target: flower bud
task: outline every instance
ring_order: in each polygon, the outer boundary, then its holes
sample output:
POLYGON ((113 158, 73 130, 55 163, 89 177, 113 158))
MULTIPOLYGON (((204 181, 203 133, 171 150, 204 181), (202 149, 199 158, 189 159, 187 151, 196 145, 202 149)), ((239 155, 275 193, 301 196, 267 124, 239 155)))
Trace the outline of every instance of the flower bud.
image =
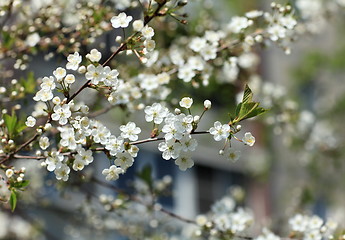
POLYGON ((175 108, 175 114, 177 115, 181 114, 181 110, 179 108, 175 108))
POLYGON ((211 108, 211 101, 209 100, 205 100, 204 103, 204 109, 207 110, 211 108))
POLYGON ((81 75, 82 74, 86 73, 86 67, 84 66, 80 66, 78 69, 78 71, 81 75))

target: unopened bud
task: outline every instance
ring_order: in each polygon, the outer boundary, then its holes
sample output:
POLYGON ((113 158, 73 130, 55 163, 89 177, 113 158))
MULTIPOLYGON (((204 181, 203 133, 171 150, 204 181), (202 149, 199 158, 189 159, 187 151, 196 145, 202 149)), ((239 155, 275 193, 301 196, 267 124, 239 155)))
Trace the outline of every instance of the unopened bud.
POLYGON ((122 37, 121 36, 117 36, 115 39, 116 42, 119 43, 122 41, 122 37))
POLYGON ((81 75, 82 74, 86 73, 86 67, 84 66, 80 66, 78 69, 78 71, 81 75))
POLYGON ((237 131, 240 131, 241 129, 241 125, 237 125, 236 128, 237 131))
POLYGON ((175 108, 175 114, 177 115, 181 114, 181 110, 179 108, 175 108))
POLYGON ((211 108, 211 101, 209 100, 205 100, 204 103, 204 109, 207 110, 211 108))

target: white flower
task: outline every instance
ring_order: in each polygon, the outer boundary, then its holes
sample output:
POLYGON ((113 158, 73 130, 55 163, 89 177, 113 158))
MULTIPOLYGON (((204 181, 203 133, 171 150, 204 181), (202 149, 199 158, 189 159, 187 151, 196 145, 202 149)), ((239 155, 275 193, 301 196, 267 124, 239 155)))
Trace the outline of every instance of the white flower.
POLYGON ((75 81, 75 76, 72 74, 67 74, 64 80, 68 85, 69 83, 69 85, 74 83, 75 81))
POLYGON ((185 82, 190 82, 191 80, 196 74, 193 69, 193 68, 188 65, 184 65, 180 67, 178 71, 178 78, 183 80, 185 82))
POLYGON ((189 109, 193 103, 193 99, 189 97, 185 97, 181 99, 179 103, 180 106, 185 108, 189 109))
POLYGON ((187 116, 184 114, 180 114, 175 117, 174 125, 178 132, 183 133, 187 132, 188 133, 192 131, 193 127, 192 122, 193 124, 194 119, 192 115, 187 115, 187 116))
POLYGON ((313 216, 309 219, 308 228, 311 229, 320 229, 323 224, 323 220, 319 217, 315 215, 313 216))
POLYGON ((119 72, 115 69, 110 69, 110 67, 106 66, 105 66, 103 70, 104 79, 103 80, 105 85, 108 86, 112 87, 113 89, 118 87, 119 81, 118 83, 118 78, 119 72))
POLYGON ((255 142, 255 137, 253 136, 252 135, 250 132, 246 132, 243 138, 242 139, 243 143, 250 146, 253 146, 255 142))
POLYGON ((251 11, 246 13, 245 16, 248 18, 255 18, 259 17, 263 15, 263 11, 253 10, 251 11))
POLYGON ((137 157, 139 151, 139 147, 138 147, 135 145, 131 145, 130 149, 127 150, 130 155, 134 158, 135 157, 137 157))
POLYGON ((39 44, 40 38, 39 34, 35 32, 36 33, 33 33, 27 36, 26 40, 25 41, 25 42, 28 46, 33 47, 37 45, 38 42, 39 44))
POLYGON ((207 61, 213 59, 215 59, 217 55, 217 48, 218 47, 207 44, 202 50, 201 48, 200 54, 206 62, 207 61))
POLYGON ((289 219, 289 225, 290 225, 292 230, 295 231, 299 232, 303 232, 307 229, 308 223, 308 217, 305 216, 300 214, 298 214, 293 217, 294 218, 289 219))
POLYGON ((34 127, 36 123, 36 119, 33 117, 32 116, 28 116, 26 122, 25 121, 26 126, 30 127, 34 127))
POLYGON ((129 122, 125 125, 120 126, 121 134, 121 135, 123 138, 127 138, 131 141, 135 141, 139 138, 138 137, 137 135, 141 132, 141 129, 138 127, 135 126, 137 125, 133 122, 129 122))
POLYGON ((7 169, 5 173, 5 174, 7 178, 11 178, 12 177, 14 173, 13 169, 7 169))
POLYGON ((270 36, 270 38, 272 41, 276 41, 282 38, 285 38, 286 34, 286 30, 283 26, 276 24, 267 28, 267 31, 270 36))
POLYGON ((110 130, 106 127, 103 125, 93 129, 91 133, 94 138, 94 140, 96 143, 100 143, 104 145, 107 144, 108 140, 111 135, 111 134, 110 130))
POLYGON ((59 180, 67 181, 69 177, 70 169, 66 164, 59 164, 55 170, 54 172, 58 181, 59 180))
POLYGON ((234 162, 238 160, 241 154, 241 152, 237 150, 234 150, 230 148, 227 148, 224 152, 223 154, 225 158, 234 162))
POLYGON ((295 18, 291 15, 286 15, 288 16, 280 17, 279 20, 280 24, 281 24, 287 28, 288 29, 293 29, 297 24, 297 22, 295 18))
POLYGON ((72 150, 76 149, 77 147, 77 145, 75 137, 75 132, 73 128, 69 127, 64 127, 66 128, 59 128, 60 132, 61 132, 60 136, 61 136, 60 144, 65 147, 67 147, 72 150))
POLYGON ((133 17, 131 16, 127 16, 126 13, 123 12, 118 15, 119 16, 114 16, 111 18, 111 22, 112 26, 116 29, 117 28, 124 28, 128 27, 129 23, 132 21, 133 17))
POLYGON ((107 181, 116 180, 119 178, 119 174, 123 174, 124 172, 125 171, 121 168, 115 166, 115 165, 111 165, 109 169, 104 169, 102 172, 103 175, 106 175, 106 179, 107 181))
POLYGON ((147 25, 146 25, 142 28, 141 32, 146 39, 150 39, 154 36, 154 32, 153 28, 152 28, 147 25))
POLYGON ((204 108, 207 110, 211 108, 211 101, 209 100, 205 100, 204 103, 204 108))
POLYGON ((163 106, 159 103, 155 103, 151 106, 146 106, 144 110, 145 114, 145 120, 148 122, 154 121, 155 124, 159 124, 163 122, 164 118, 166 117, 169 112, 169 110, 165 107, 163 106))
POLYGON ((145 47, 148 52, 149 52, 153 51, 156 45, 154 40, 148 39, 146 39, 143 44, 144 44, 145 47))
POLYGON ((68 119, 71 115, 72 114, 70 110, 70 106, 66 104, 62 105, 57 105, 53 108, 54 112, 51 116, 53 121, 59 121, 60 126, 61 125, 65 125, 67 123, 68 119))
POLYGON ((108 142, 105 147, 108 151, 109 150, 110 155, 114 156, 118 153, 123 151, 124 149, 124 139, 121 137, 116 138, 115 136, 111 135, 109 138, 108 142))
POLYGON ((73 170, 78 171, 79 171, 83 170, 85 166, 85 162, 79 158, 77 159, 76 157, 73 163, 73 167, 72 165, 73 170))
POLYGON ((47 170, 51 172, 55 170, 57 166, 57 165, 61 164, 65 157, 58 152, 54 151, 50 153, 52 154, 46 158, 45 162, 47 166, 47 170))
POLYGON ((47 137, 41 137, 39 141, 39 145, 42 150, 46 150, 49 146, 50 145, 49 140, 49 138, 47 137))
POLYGON ((57 69, 53 71, 53 75, 55 76, 58 81, 62 79, 66 76, 66 70, 63 68, 62 67, 58 67, 57 69))
POLYGON ((242 209, 239 209, 238 211, 231 215, 231 230, 234 234, 240 232, 244 231, 252 222, 253 220, 253 216, 248 212, 242 209))
POLYGON ((195 52, 201 52, 199 51, 205 47, 207 42, 206 43, 206 39, 198 37, 196 37, 192 39, 189 45, 190 48, 195 52))
POLYGON ((244 29, 245 29, 254 23, 253 22, 253 21, 248 19, 245 17, 234 16, 234 18, 233 16, 230 23, 229 23, 227 27, 229 31, 235 33, 239 33, 244 29))
POLYGON ((214 123, 214 127, 211 127, 209 130, 210 134, 212 134, 216 142, 217 141, 221 141, 223 139, 227 139, 230 134, 230 126, 227 124, 222 125, 219 121, 217 121, 214 123))
POLYGON ((195 165, 194 164, 193 160, 191 158, 190 152, 182 152, 179 156, 175 161, 175 164, 178 165, 180 170, 184 171, 189 168, 190 168, 195 165))
POLYGON ((116 154, 116 158, 114 162, 115 165, 122 168, 124 170, 125 170, 131 166, 133 165, 134 160, 130 153, 126 152, 121 152, 116 154))
POLYGON ((322 234, 321 234, 319 229, 313 229, 308 231, 307 231, 304 236, 303 240, 321 240, 322 238, 322 234))
POLYGON ((258 64, 259 60, 258 56, 256 54, 252 53, 243 53, 238 59, 238 65, 241 67, 246 69, 255 67, 258 64))
POLYGON ((85 150, 84 148, 80 148, 77 152, 79 153, 75 156, 75 160, 79 160, 83 162, 84 162, 85 165, 87 165, 93 162, 93 158, 94 159, 92 155, 92 151, 90 150, 85 150))
POLYGON ((132 25, 133 25, 133 30, 136 31, 141 31, 144 26, 144 24, 142 20, 135 20, 132 25))
POLYGON ((86 79, 91 80, 91 83, 96 85, 101 81, 103 81, 105 77, 104 74, 104 68, 100 65, 96 67, 92 64, 91 64, 87 66, 87 71, 85 75, 86 79))
POLYGON ((44 77, 42 80, 42 82, 40 86, 43 90, 48 91, 55 89, 55 87, 56 87, 54 78, 51 75, 48 79, 48 77, 44 77))
POLYGON ((182 148, 182 149, 184 152, 191 151, 195 151, 196 148, 198 144, 197 140, 192 138, 190 134, 187 134, 185 135, 179 140, 181 144, 182 148))
POLYGON ((66 64, 66 68, 72 70, 77 70, 82 60, 82 57, 78 54, 80 53, 76 52, 72 55, 71 53, 67 58, 68 63, 66 64))
POLYGON ((164 72, 163 72, 157 75, 157 81, 160 85, 167 84, 169 83, 170 79, 170 75, 168 73, 164 72))
POLYGON ((175 141, 175 139, 171 139, 161 143, 158 146, 158 148, 162 153, 163 151, 162 155, 163 159, 168 160, 172 158, 174 159, 178 158, 181 151, 182 147, 180 143, 175 141))
POLYGON ((40 90, 36 93, 36 94, 33 99, 36 101, 41 101, 45 102, 51 100, 54 96, 51 90, 48 90, 42 89, 40 90))
POLYGON ((86 59, 87 57, 90 61, 95 62, 99 62, 99 60, 100 60, 102 56, 101 52, 100 52, 96 49, 92 49, 89 54, 86 55, 86 59))
MULTIPOLYGON (((170 122, 164 125, 162 129, 162 132, 165 133, 164 138, 167 140, 175 139, 179 140, 181 139, 183 135, 182 136, 182 131, 180 131, 178 130, 176 125, 174 121, 172 122, 170 122)), ((167 118, 166 121, 167 123, 167 118)))
POLYGON ((187 61, 187 65, 191 67, 194 70, 202 71, 205 67, 205 63, 203 59, 201 57, 197 56, 193 56, 189 57, 187 61))
POLYGON ((263 231, 263 235, 261 235, 255 238, 254 240, 280 240, 280 237, 276 235, 270 231, 266 228, 264 228, 263 231))

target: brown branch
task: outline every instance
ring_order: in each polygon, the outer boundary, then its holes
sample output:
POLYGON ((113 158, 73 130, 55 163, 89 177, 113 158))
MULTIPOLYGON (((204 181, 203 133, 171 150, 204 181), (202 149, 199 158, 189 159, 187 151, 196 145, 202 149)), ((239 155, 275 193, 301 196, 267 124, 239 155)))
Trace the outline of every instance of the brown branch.
MULTIPOLYGON (((4 157, 4 159, 0 161, 0 164, 6 161, 11 157, 17 159, 30 159, 39 160, 47 158, 44 156, 36 156, 24 155, 14 154, 13 152, 13 154, 9 156, 7 155, 0 155, 0 157, 4 157)), ((128 144, 133 145, 137 145, 145 143, 160 141, 164 140, 164 137, 159 137, 161 138, 149 138, 131 142, 128 144)), ((97 148, 90 148, 91 151, 96 152, 101 152, 108 151, 103 147, 99 147, 97 148)), ((192 135, 207 134, 210 132, 206 131, 200 131, 198 132, 193 132, 189 133, 192 135)), ((70 152, 66 152, 60 153, 65 156, 78 153, 75 151, 71 151, 70 152)), ((29 140, 32 140, 32 141, 28 141, 24 144, 27 146, 30 143, 32 142, 33 137, 29 140)), ((19 150, 21 150, 24 143, 20 148, 19 150)), ((38 134, 37 133, 34 137, 36 136, 37 138, 38 134)), ((16 153, 17 152, 19 151, 14 152, 16 153)))
POLYGON ((112 109, 118 106, 114 105, 111 105, 109 106, 108 106, 98 111, 93 112, 88 114, 89 119, 90 118, 94 118, 99 116, 105 113, 106 113, 112 109))
MULTIPOLYGON (((102 181, 94 177, 92 177, 91 180, 96 183, 102 186, 113 190, 117 192, 118 193, 125 195, 130 200, 134 201, 143 205, 151 209, 152 209, 152 205, 144 203, 144 202, 134 195, 129 194, 127 193, 123 190, 109 183, 105 182, 102 181)), ((153 208, 155 211, 159 211, 168 215, 169 216, 179 220, 188 223, 195 224, 197 223, 193 220, 191 220, 176 214, 163 208, 164 207, 155 207, 153 208)))
POLYGON ((188 219, 186 218, 176 214, 163 208, 162 208, 157 209, 161 212, 162 212, 168 215, 169 216, 179 220, 187 223, 194 224, 196 225, 196 221, 194 220, 188 219))

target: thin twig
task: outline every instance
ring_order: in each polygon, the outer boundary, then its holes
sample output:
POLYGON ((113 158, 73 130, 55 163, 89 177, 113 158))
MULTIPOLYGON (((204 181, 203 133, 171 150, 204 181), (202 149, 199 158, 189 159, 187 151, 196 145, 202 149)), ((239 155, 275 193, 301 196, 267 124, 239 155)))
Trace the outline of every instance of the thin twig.
POLYGON ((118 106, 114 105, 110 105, 98 111, 93 112, 88 114, 89 119, 90 118, 94 118, 99 116, 105 113, 106 113, 112 109, 118 106))
MULTIPOLYGON (((151 209, 152 207, 151 203, 150 205, 149 205, 140 200, 139 198, 134 195, 126 193, 124 190, 120 189, 113 185, 102 181, 93 177, 91 180, 96 183, 104 187, 109 188, 117 192, 118 193, 125 195, 129 199, 141 204, 151 209)), ((191 220, 176 214, 163 208, 164 207, 160 207, 156 208, 152 208, 156 211, 159 211, 168 215, 174 218, 187 223, 195 224, 197 223, 193 220, 191 220)))

